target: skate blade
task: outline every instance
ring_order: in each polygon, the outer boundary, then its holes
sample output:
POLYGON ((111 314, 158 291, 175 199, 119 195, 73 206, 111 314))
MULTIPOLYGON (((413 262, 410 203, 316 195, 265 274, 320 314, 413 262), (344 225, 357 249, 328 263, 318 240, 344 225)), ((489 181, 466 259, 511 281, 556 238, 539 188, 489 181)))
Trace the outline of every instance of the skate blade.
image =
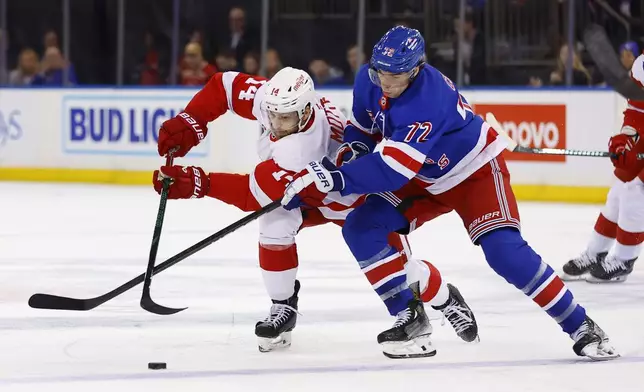
POLYGON ((285 349, 291 346, 291 332, 285 332, 280 335, 274 338, 270 338, 258 337, 258 348, 260 352, 264 353, 273 351, 278 350, 285 349))
POLYGON ((381 343, 383 350, 383 354, 387 357, 393 359, 406 359, 428 357, 436 356, 437 350, 433 347, 430 334, 425 335, 421 335, 411 340, 400 342, 391 342, 381 343))
POLYGON ((559 274, 559 278, 563 281, 571 282, 572 281, 579 281, 586 280, 590 276, 587 272, 580 275, 570 275, 564 272, 560 272, 559 274))
POLYGON ((611 279, 603 279, 597 278, 591 275, 590 275, 584 280, 589 283, 597 284, 608 283, 622 283, 626 281, 628 277, 628 275, 616 277, 611 279))
POLYGON ((587 357, 594 361, 606 361, 615 359, 620 357, 620 354, 611 346, 606 342, 600 342, 602 343, 591 344, 585 347, 581 351, 582 354, 587 357))

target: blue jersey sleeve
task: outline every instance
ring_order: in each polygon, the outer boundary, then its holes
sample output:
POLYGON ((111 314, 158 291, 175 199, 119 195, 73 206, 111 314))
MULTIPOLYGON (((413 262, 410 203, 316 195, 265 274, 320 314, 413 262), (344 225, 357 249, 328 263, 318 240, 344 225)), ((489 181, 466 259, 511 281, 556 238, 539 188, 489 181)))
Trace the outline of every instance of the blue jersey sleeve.
POLYGON ((428 152, 432 145, 427 142, 402 142, 395 139, 404 139, 406 134, 402 133, 395 133, 391 139, 386 140, 377 146, 374 152, 354 161, 344 165, 340 169, 345 179, 345 187, 342 191, 342 195, 355 194, 364 194, 398 190, 413 178, 423 166, 428 152))

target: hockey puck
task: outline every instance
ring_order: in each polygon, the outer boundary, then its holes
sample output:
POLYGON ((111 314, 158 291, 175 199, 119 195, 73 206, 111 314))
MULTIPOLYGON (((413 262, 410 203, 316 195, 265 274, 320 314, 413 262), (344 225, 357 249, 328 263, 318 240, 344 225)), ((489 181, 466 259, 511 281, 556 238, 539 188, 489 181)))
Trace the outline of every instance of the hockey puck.
POLYGON ((166 369, 167 368, 167 364, 164 362, 152 362, 148 363, 148 368, 154 370, 166 369))

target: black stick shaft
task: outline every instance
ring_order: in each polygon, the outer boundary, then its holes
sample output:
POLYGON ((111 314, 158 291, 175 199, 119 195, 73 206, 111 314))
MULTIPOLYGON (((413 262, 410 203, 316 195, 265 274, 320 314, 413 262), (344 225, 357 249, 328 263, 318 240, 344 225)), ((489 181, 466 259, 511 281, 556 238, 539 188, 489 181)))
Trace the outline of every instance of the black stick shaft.
MULTIPOLYGON (((144 281, 143 294, 144 297, 150 295, 151 280, 161 235, 164 217, 167 203, 168 191, 171 179, 165 177, 162 181, 163 186, 161 194, 159 207, 156 220, 150 252, 144 281)), ((174 151, 169 151, 166 160, 166 166, 172 166, 173 162, 173 155, 174 151)))
MULTIPOLYGON (((592 157, 610 157, 612 154, 606 151, 594 151, 584 150, 566 149, 544 148, 532 148, 530 147, 516 146, 513 151, 515 152, 536 154, 549 155, 565 155, 569 156, 592 157)), ((640 153, 637 155, 637 159, 644 159, 644 153, 640 153)))
MULTIPOLYGON (((126 292, 144 281, 145 274, 141 274, 109 292, 97 297, 86 299, 79 299, 39 293, 32 295, 29 300, 29 304, 32 308, 66 310, 85 311, 93 309, 126 292)), ((162 272, 203 249, 222 238, 264 215, 274 210, 280 206, 280 200, 271 203, 259 210, 254 212, 188 248, 153 268, 151 275, 155 275, 162 272)))

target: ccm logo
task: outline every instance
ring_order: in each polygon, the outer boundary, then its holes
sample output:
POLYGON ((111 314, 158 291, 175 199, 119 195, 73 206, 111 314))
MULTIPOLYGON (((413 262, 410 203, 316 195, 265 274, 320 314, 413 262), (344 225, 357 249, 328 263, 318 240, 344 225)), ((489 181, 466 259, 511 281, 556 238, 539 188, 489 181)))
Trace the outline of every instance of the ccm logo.
POLYGON ((468 231, 472 231, 476 226, 484 222, 494 218, 500 218, 500 214, 499 210, 494 212, 485 214, 485 215, 479 217, 469 224, 468 231))
POLYGON ((203 140, 205 136, 203 131, 197 121, 191 116, 187 113, 183 112, 178 115, 181 117, 190 125, 197 135, 199 141, 203 140))

